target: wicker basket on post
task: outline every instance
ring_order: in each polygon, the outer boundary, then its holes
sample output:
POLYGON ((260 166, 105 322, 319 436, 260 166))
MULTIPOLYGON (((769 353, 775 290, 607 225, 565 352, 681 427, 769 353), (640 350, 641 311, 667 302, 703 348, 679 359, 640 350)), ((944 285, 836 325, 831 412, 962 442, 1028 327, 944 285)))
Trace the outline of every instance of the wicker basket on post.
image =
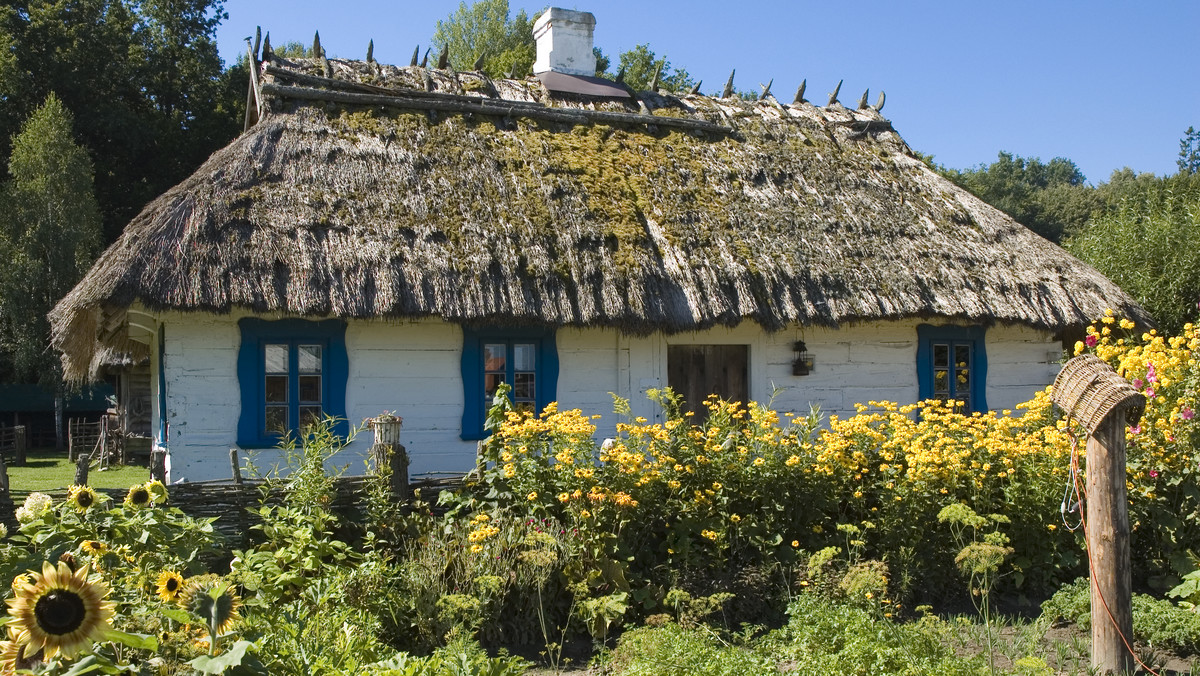
POLYGON ((1068 361, 1054 381, 1052 400, 1072 418, 1079 421, 1089 433, 1086 448, 1086 538, 1091 569, 1092 666, 1101 674, 1133 673, 1133 658, 1126 646, 1126 639, 1132 642, 1130 535, 1126 489, 1126 423, 1137 424, 1145 408, 1146 397, 1095 355, 1085 354, 1068 361))
POLYGON ((406 502, 410 497, 409 493, 408 470, 409 461, 405 447, 399 443, 400 432, 403 424, 402 418, 390 413, 371 419, 369 423, 374 433, 374 443, 371 450, 371 455, 376 471, 387 466, 390 470, 390 484, 392 493, 402 502, 406 502))

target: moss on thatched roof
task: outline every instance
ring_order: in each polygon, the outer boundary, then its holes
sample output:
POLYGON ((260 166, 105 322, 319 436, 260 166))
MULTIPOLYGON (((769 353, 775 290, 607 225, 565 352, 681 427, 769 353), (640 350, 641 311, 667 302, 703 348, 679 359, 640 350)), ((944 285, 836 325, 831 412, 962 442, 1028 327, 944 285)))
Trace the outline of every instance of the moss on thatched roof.
POLYGON ((479 75, 336 60, 289 62, 277 59, 262 68, 262 119, 183 182, 147 206, 51 315, 67 376, 84 377, 101 349, 135 349, 120 322, 127 307, 224 313, 240 307, 263 313, 365 318, 436 316, 453 322, 609 326, 632 332, 682 331, 754 320, 766 328, 917 316, 1020 323, 1055 330, 1082 326, 1109 307, 1144 321, 1143 310, 1098 272, 941 177, 918 160, 877 110, 797 104, 641 92, 628 101, 552 95, 535 80, 489 80, 479 75))

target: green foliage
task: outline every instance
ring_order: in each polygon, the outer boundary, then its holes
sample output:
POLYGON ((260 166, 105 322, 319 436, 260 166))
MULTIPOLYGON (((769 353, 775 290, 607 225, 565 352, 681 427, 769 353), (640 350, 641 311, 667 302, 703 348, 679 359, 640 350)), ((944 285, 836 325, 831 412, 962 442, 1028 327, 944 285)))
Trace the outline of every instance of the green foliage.
POLYGON ((1200 131, 1190 125, 1181 139, 1177 165, 1180 173, 1190 175, 1200 172, 1200 131))
POLYGON ((221 0, 30 0, 0 7, 0 155, 0 163, 8 160, 8 141, 22 122, 54 91, 66 108, 76 112, 76 138, 88 151, 96 166, 96 193, 104 225, 104 242, 111 242, 142 206, 188 175, 196 166, 240 132, 247 76, 245 68, 222 71, 215 41, 215 27, 226 17, 221 0))
POLYGON ((942 170, 943 175, 1050 241, 1060 242, 1064 235, 1081 229, 1099 204, 1094 191, 1085 185, 1086 179, 1075 164, 1066 158, 1055 158, 1044 164, 1039 158, 1025 158, 1001 151, 995 163, 966 170, 942 170))
POLYGON ((1195 236, 1200 224, 1200 183, 1191 176, 1178 176, 1166 179, 1148 180, 1139 177, 1116 207, 1095 217, 1087 228, 1069 239, 1064 246, 1072 253, 1095 267, 1129 293, 1148 310, 1164 329, 1175 332, 1196 316, 1196 303, 1200 296, 1200 248, 1195 247, 1195 236))
POLYGON ((619 70, 624 70, 624 82, 635 91, 646 90, 650 85, 657 71, 659 74, 659 87, 667 91, 676 92, 686 91, 695 85, 695 81, 685 69, 673 67, 666 57, 658 57, 648 44, 640 44, 619 55, 619 70))
POLYGON ((53 93, 22 127, 21 133, 14 138, 8 169, 12 178, 0 195, 0 206, 6 215, 0 228, 0 254, 7 261, 0 274, 0 345, 11 354, 17 376, 28 381, 40 381, 49 388, 59 383, 57 358, 49 349, 49 324, 46 314, 69 291, 88 269, 100 245, 100 215, 92 191, 93 168, 86 151, 73 142, 73 118, 53 93))
POLYGON ((502 77, 511 69, 520 77, 530 72, 536 56, 536 44, 531 31, 537 16, 529 17, 523 9, 511 17, 508 0, 479 0, 468 6, 466 2, 461 2, 458 9, 444 20, 439 20, 431 41, 436 54, 448 45, 450 64, 457 70, 471 70, 477 59, 483 57, 483 70, 489 77, 502 77))
POLYGON ((617 676, 690 676, 694 674, 703 674, 715 676, 773 676, 779 672, 774 659, 744 648, 729 646, 701 630, 684 628, 671 623, 661 627, 644 627, 625 632, 617 648, 610 657, 608 665, 617 676))
MULTIPOLYGON (((1133 632, 1136 638, 1157 648, 1193 654, 1200 650, 1200 614, 1167 601, 1144 594, 1134 594, 1132 598, 1133 632)), ((1091 626, 1090 584, 1088 578, 1079 578, 1072 583, 1064 586, 1042 605, 1041 621, 1047 625, 1063 621, 1076 623, 1085 630, 1091 626)))

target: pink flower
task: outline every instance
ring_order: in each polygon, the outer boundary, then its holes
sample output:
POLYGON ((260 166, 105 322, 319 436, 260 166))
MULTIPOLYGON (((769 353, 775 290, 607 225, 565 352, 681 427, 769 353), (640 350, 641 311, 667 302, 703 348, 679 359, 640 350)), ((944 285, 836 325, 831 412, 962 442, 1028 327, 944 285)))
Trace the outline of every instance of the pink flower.
POLYGON ((1132 382, 1132 386, 1136 389, 1141 389, 1144 383, 1140 378, 1135 378, 1132 382))
POLYGON ((1194 416, 1194 411, 1190 408, 1186 407, 1181 410, 1180 417, 1184 420, 1191 420, 1194 416))
POLYGON ((1147 371, 1147 381, 1151 383, 1156 383, 1157 379, 1156 371, 1153 363, 1149 363, 1147 371))
POLYGON ((1149 470, 1148 474, 1149 474, 1150 478, 1157 478, 1159 473, 1155 470, 1149 470))
POLYGON ((1150 387, 1146 387, 1145 394, 1147 398, 1154 398, 1156 395, 1154 388, 1150 387))
POLYGON ((1135 435, 1140 434, 1142 430, 1141 429, 1140 425, 1136 426, 1133 426, 1129 427, 1129 433, 1135 435))
POLYGON ((1096 346, 1098 342, 1098 338, 1094 335, 1088 335, 1085 339, 1085 345, 1090 348, 1096 346))

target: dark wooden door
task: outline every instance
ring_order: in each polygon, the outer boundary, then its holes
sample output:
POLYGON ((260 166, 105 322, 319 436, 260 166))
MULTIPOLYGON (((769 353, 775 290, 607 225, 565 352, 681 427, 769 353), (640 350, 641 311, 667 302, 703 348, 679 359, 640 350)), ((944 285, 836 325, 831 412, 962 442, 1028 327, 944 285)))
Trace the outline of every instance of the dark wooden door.
POLYGON ((703 402, 712 393, 728 401, 748 402, 748 345, 670 345, 668 349, 668 384, 677 393, 684 396, 684 411, 695 411, 697 422, 707 417, 707 409, 703 409, 703 402))

